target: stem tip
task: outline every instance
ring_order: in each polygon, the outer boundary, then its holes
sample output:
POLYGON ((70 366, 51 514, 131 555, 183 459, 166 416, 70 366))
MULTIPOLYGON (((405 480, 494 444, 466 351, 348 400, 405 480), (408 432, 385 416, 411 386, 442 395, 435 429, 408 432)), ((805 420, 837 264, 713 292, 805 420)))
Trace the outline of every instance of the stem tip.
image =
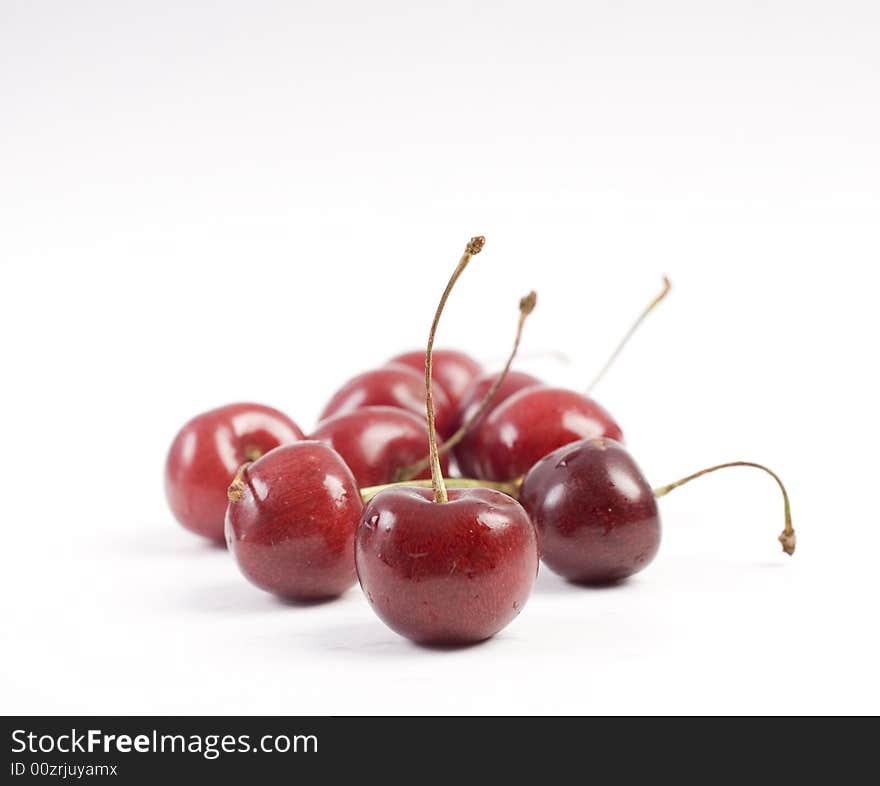
MULTIPOLYGON (((245 487, 244 474, 246 470, 254 461, 249 459, 241 464, 227 490, 227 498, 230 502, 235 503, 239 502, 243 498, 245 487)), ((260 451, 253 449, 247 449, 251 454, 255 454, 259 457, 260 451)))
POLYGON ((477 255, 483 248, 486 242, 484 236, 476 236, 471 238, 466 248, 466 252, 471 255, 477 255))
POLYGON ((244 494, 244 482, 242 476, 237 476, 228 487, 227 492, 227 497, 229 502, 236 503, 242 499, 244 494))
POLYGON ((781 533, 779 537, 779 540, 782 545, 782 548, 785 553, 790 556, 794 554, 796 547, 796 536, 795 532, 786 530, 781 533))

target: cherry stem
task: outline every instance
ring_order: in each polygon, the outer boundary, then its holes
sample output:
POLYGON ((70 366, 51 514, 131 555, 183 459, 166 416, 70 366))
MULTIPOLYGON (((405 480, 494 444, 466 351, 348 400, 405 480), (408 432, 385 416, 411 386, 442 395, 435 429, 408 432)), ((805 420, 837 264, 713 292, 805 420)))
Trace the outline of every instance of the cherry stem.
POLYGON ((230 502, 239 502, 242 498, 245 486, 244 479, 244 472, 251 464, 262 456, 262 451, 254 447, 247 447, 244 451, 244 455, 246 459, 239 467, 232 481, 227 489, 227 497, 230 502))
MULTIPOLYGON (((469 478, 450 478, 445 480, 445 484, 452 488, 490 488, 506 494, 514 498, 518 496, 521 479, 508 482, 495 482, 469 478)), ((361 488, 360 494, 365 503, 381 492, 387 489, 405 487, 432 488, 433 480, 412 480, 403 482, 391 483, 361 488)))
MULTIPOLYGON (((563 351, 555 349, 546 349, 523 353, 518 353, 519 360, 544 360, 548 359, 558 364, 568 366, 572 365, 572 358, 563 351)), ((486 365, 494 365, 503 359, 499 356, 488 358, 483 358, 482 362, 486 365)))
POLYGON ((477 236, 469 241, 461 258, 449 280, 438 304, 431 326, 427 343, 425 369, 426 401, 426 408, 429 436, 429 448, 432 486, 434 494, 434 501, 438 503, 448 503, 448 496, 442 473, 438 451, 432 386, 433 348, 437 326, 449 296, 457 281, 469 263, 472 257, 481 251, 485 243, 485 237, 477 236))
MULTIPOLYGON (((476 423, 480 421, 485 414, 509 372, 518 351, 525 322, 536 306, 537 298, 536 292, 532 291, 521 299, 519 303, 519 317, 514 344, 503 368, 481 401, 479 406, 467 420, 446 440, 438 447, 438 454, 441 456, 446 454, 462 441, 476 423)), ((397 473, 397 480, 406 481, 418 475, 431 465, 431 454, 407 467, 401 468, 397 473)))
POLYGON ((253 462, 247 461, 241 464, 227 490, 227 498, 229 502, 236 503, 240 501, 243 497, 245 486, 244 475, 245 471, 253 462))
POLYGON ((586 389, 586 395, 589 395, 595 387, 605 375, 639 327, 646 318, 667 295, 671 288, 671 282, 665 275, 663 278, 663 289, 648 305, 641 313, 618 344, 604 365, 586 389))
POLYGON ((737 461, 722 464, 707 468, 667 485, 661 487, 654 490, 654 496, 662 497, 674 489, 704 475, 729 467, 750 467, 760 469, 767 473, 776 481, 783 495, 785 523, 784 529, 779 538, 784 552, 790 556, 794 553, 796 545, 796 536, 792 524, 789 496, 784 485, 779 477, 771 470, 763 465, 751 462, 737 461))

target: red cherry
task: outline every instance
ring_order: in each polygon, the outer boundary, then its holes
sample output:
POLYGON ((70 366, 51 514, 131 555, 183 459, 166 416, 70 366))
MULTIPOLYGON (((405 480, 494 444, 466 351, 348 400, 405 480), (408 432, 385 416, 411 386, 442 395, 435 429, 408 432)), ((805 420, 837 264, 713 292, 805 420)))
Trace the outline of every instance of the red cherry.
MULTIPOLYGON (((428 439, 428 429, 424 418, 404 410, 385 406, 373 406, 334 416, 318 424, 310 438, 324 442, 337 451, 351 470, 359 486, 364 487, 394 482, 397 478, 397 472, 421 459, 427 453, 428 439)), ((431 477, 429 467, 416 477, 421 478, 431 477)), ((443 470, 448 472, 448 460, 443 459, 443 470)))
MULTIPOLYGON (((474 435, 485 418, 490 413, 504 401, 521 390, 543 384, 536 377, 520 371, 509 370, 488 405, 485 415, 473 423, 470 430, 464 435, 454 451, 455 458, 463 475, 470 477, 480 477, 481 475, 476 459, 474 435)), ((456 428, 470 419, 479 409, 498 375, 497 373, 483 373, 474 380, 460 401, 456 428)))
POLYGON ((242 463, 281 445, 303 439, 303 433, 295 423, 278 410, 255 403, 236 403, 200 414, 185 424, 175 437, 167 457, 165 472, 165 490, 171 510, 184 527, 219 542, 224 541, 224 518, 227 504, 226 489, 242 463))
POLYGON ((534 528, 522 507, 507 495, 488 489, 449 489, 447 503, 435 503, 430 489, 399 487, 381 492, 365 506, 357 531, 355 557, 360 584, 377 615, 396 632, 419 643, 460 644, 485 640, 504 628, 521 610, 530 594, 538 569, 537 541, 534 528))
POLYGON ((589 439, 560 447, 538 461, 526 474, 520 490, 520 500, 537 528, 542 561, 553 571, 572 581, 600 584, 622 580, 645 568, 658 552, 661 534, 660 518, 654 493, 638 466, 622 445, 610 439, 589 439))
POLYGON ((285 598, 304 600, 337 596, 353 584, 356 578, 353 555, 355 530, 363 505, 354 477, 339 454, 322 442, 304 441, 273 450, 243 469, 229 491, 229 503, 226 518, 226 537, 229 548, 246 578, 260 588, 285 598))
POLYGON ((442 295, 430 329, 426 354, 426 401, 432 490, 401 486, 379 491, 363 510, 357 529, 355 557, 359 581, 374 610, 393 630, 419 643, 458 644, 480 641, 497 633, 519 613, 531 590, 538 568, 537 537, 524 509, 509 496, 486 488, 455 489, 448 493, 439 462, 434 406, 436 392, 433 388, 433 346, 438 323, 451 290, 473 256, 481 251, 485 238, 475 237, 469 242, 442 295))
POLYGON ((796 534, 793 528, 789 498, 782 480, 766 466, 752 462, 736 461, 712 466, 653 490, 632 458, 623 446, 613 440, 601 438, 580 441, 559 448, 538 461, 523 478, 519 497, 537 529, 542 559, 552 570, 573 581, 597 584, 619 581, 641 570, 651 562, 659 547, 661 531, 656 498, 707 474, 731 467, 748 467, 762 470, 775 480, 783 496, 785 527, 778 539, 785 553, 792 556, 796 547, 796 534))
POLYGON ((472 435, 473 444, 472 455, 479 471, 478 476, 490 480, 510 480, 520 477, 536 462, 557 448, 582 439, 605 437, 622 441, 622 432, 609 413, 593 400, 572 390, 539 386, 524 389, 510 397, 494 409, 472 435))
MULTIPOLYGON (((458 408, 460 399, 473 381, 483 370, 480 363, 465 353, 456 350, 442 349, 435 349, 433 353, 433 372, 435 381, 446 394, 454 408, 458 408)), ((425 371, 425 353, 422 349, 401 354, 392 358, 391 362, 405 365, 424 375, 425 371)))
MULTIPOLYGON (((324 421, 331 416, 348 413, 367 406, 391 406, 411 412, 425 418, 425 377, 411 368, 400 364, 390 363, 383 367, 362 373, 351 379, 336 392, 324 409, 318 420, 324 421)), ((454 411, 445 393, 439 388, 434 391, 435 414, 438 431, 444 435, 449 434, 454 418, 454 411)))
MULTIPOLYGON (((533 290, 519 300, 519 313, 515 338, 512 349, 502 370, 496 374, 486 374, 474 380, 471 387, 464 393, 468 399, 464 410, 458 409, 454 433, 447 435, 443 445, 438 448, 441 457, 445 457, 467 438, 472 430, 498 402, 499 392, 502 399, 532 380, 538 381, 533 377, 515 371, 514 381, 505 385, 518 349, 526 319, 533 311, 537 302, 537 293, 533 290)), ((430 456, 398 472, 401 480, 416 478, 418 474, 429 467, 430 456)), ((462 455, 467 456, 467 447, 462 455)))

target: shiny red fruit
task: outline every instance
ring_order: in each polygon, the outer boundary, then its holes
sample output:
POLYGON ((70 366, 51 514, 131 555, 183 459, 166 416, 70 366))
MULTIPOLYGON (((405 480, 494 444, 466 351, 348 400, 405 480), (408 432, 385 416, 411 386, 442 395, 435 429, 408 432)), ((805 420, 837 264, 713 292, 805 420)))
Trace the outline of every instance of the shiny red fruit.
POLYGON ((612 583, 628 577, 646 567, 658 552, 661 534, 659 512, 653 491, 635 462, 622 445, 610 439, 595 439, 580 441, 557 449, 536 463, 525 476, 519 498, 537 528, 542 560, 555 572, 572 581, 596 584, 612 583))
POLYGON ((171 510, 185 528, 222 543, 224 539, 224 521, 227 501, 226 490, 241 464, 253 457, 255 453, 265 453, 283 444, 288 444, 303 438, 303 433, 295 423, 278 410, 255 403, 236 403, 203 413, 190 420, 177 434, 168 453, 165 471, 165 491, 171 510))
MULTIPOLYGON (((456 460, 462 475, 466 477, 482 477, 477 459, 474 435, 479 426, 491 412, 507 399, 521 390, 543 384, 540 380, 533 376, 523 372, 511 370, 505 377, 489 404, 483 417, 476 421, 468 433, 454 449, 456 460)), ((481 375, 474 380, 460 401, 455 429, 467 422, 477 412, 500 372, 489 372, 481 375)))
POLYGON ((354 563, 354 536, 363 504, 355 479, 340 455, 322 442, 303 441, 271 451, 243 470, 240 500, 229 502, 226 519, 227 544, 245 577, 259 588, 286 598, 300 600, 319 599, 337 596, 353 584, 356 578, 354 563))
MULTIPOLYGON (((318 424, 310 438, 327 443, 340 454, 352 472, 359 486, 364 487, 394 482, 398 470, 408 467, 425 458, 428 452, 428 429, 424 418, 397 407, 363 407, 352 412, 334 416, 318 424)), ((416 478, 429 478, 431 469, 427 469, 416 478)), ((444 473, 448 473, 448 461, 444 457, 442 465, 444 473)))
POLYGON ((356 562, 359 581, 374 611, 389 627, 404 637, 426 644, 460 644, 481 641, 500 631, 521 611, 531 591, 538 569, 536 531, 522 507, 512 498, 490 489, 450 489, 448 503, 435 503, 430 489, 399 487, 381 492, 366 505, 357 528, 356 562))
POLYGON ((473 433, 473 454, 480 471, 478 477, 490 480, 510 480, 520 477, 540 459, 559 447, 583 439, 606 437, 622 441, 622 431, 607 411, 590 398, 571 390, 541 386, 521 390, 499 405, 473 433))
MULTIPOLYGON (((480 363, 465 353, 456 350, 442 349, 434 349, 432 355, 433 377, 435 385, 439 384, 449 399, 453 407, 458 408, 460 400, 472 382, 483 370, 480 363)), ((393 357, 391 362, 405 365, 424 375, 425 371, 425 350, 416 350, 393 357)))
MULTIPOLYGON (((327 404, 320 416, 321 421, 336 415, 348 413, 369 406, 391 406, 411 412, 425 419, 426 415, 425 394, 425 376, 409 367, 389 362, 386 366, 357 375, 340 388, 327 404)), ((442 435, 447 435, 454 420, 454 410, 448 398, 440 388, 434 388, 433 393, 437 430, 442 435)))

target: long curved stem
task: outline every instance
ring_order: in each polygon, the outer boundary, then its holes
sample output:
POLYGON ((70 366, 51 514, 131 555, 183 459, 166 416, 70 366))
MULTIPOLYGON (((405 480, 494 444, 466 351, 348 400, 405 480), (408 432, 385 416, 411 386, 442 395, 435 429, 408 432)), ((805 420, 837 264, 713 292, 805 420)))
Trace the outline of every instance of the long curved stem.
MULTIPOLYGON (((488 488, 500 491, 514 498, 518 496, 521 478, 510 482, 496 482, 467 478, 450 478, 445 480, 447 486, 453 488, 488 488)), ((360 493, 365 503, 382 491, 391 488, 403 487, 432 488, 432 480, 412 480, 403 482, 384 484, 362 488, 360 493)))
POLYGON ((704 475, 729 467, 750 467, 759 469, 767 473, 776 481, 783 495, 785 523, 784 529, 779 538, 784 552, 790 556, 794 553, 796 546, 796 537, 792 522, 789 497, 785 487, 778 475, 764 465, 751 462, 737 461, 722 464, 707 468, 692 474, 670 484, 658 488, 654 490, 655 497, 662 497, 674 489, 704 475))
POLYGON ((469 263, 472 257, 481 251, 485 243, 485 238, 481 236, 471 238, 467 245, 465 251, 448 282, 439 302, 430 328, 426 352, 425 374, 426 394, 426 408, 429 436, 429 450, 434 501, 438 503, 448 503, 448 496, 442 473, 438 451, 432 388, 433 348, 437 326, 448 298, 457 281, 469 263))
MULTIPOLYGON (((519 303, 519 316, 515 339, 512 349, 501 372, 496 377, 478 407, 456 431, 438 447, 438 454, 441 456, 446 454, 456 446, 483 417, 508 374, 519 349, 525 321, 535 308, 537 300, 537 293, 533 291, 521 299, 519 303)), ((396 480, 405 481, 417 476, 431 465, 431 456, 430 454, 419 461, 398 471, 396 480)))
POLYGON ((646 318, 667 295, 671 288, 671 283, 667 276, 663 276, 663 289, 648 305, 641 313, 620 341, 604 365, 596 375, 585 391, 586 395, 589 395, 598 383, 605 375, 639 327, 646 318))

